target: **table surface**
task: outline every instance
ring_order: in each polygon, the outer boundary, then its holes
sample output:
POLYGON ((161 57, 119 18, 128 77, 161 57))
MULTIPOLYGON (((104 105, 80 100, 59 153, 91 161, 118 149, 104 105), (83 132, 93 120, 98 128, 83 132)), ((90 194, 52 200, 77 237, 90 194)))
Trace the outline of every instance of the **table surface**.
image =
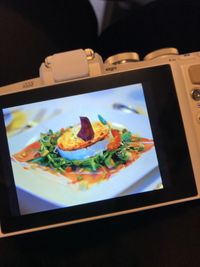
POLYGON ((143 212, 91 222, 55 229, 2 239, 0 241, 1 267, 8 266, 111 266, 171 266, 200 266, 200 201, 192 201, 192 202, 160 208, 143 212))

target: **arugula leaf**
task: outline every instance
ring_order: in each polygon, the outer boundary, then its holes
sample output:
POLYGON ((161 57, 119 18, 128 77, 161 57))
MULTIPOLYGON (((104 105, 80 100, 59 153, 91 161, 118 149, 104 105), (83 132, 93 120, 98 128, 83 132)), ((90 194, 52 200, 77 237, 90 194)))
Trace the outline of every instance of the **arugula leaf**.
POLYGON ((104 161, 105 165, 109 168, 111 168, 115 166, 115 163, 112 157, 114 155, 110 153, 105 159, 104 161))
MULTIPOLYGON (((138 145, 138 144, 134 146, 133 137, 132 133, 126 129, 120 130, 121 140, 121 145, 117 149, 113 150, 106 150, 102 153, 100 153, 92 157, 81 160, 68 160, 60 156, 57 150, 57 141, 59 137, 63 134, 64 129, 59 130, 61 131, 55 132, 50 130, 46 133, 41 133, 39 141, 41 145, 40 150, 40 157, 37 158, 30 161, 31 162, 39 164, 42 166, 46 166, 51 168, 58 172, 65 172, 66 168, 69 167, 74 171, 82 168, 91 172, 94 172, 100 168, 104 167, 109 168, 115 168, 121 164, 125 164, 126 162, 130 160, 130 155, 133 150, 140 152, 145 148, 143 144, 138 145)), ((102 124, 107 124, 106 120, 100 115, 97 115, 102 124)), ((139 139, 139 137, 136 138, 139 139)))
POLYGON ((123 132, 121 136, 121 140, 124 142, 131 142, 132 140, 132 133, 130 131, 126 131, 124 132, 123 132))

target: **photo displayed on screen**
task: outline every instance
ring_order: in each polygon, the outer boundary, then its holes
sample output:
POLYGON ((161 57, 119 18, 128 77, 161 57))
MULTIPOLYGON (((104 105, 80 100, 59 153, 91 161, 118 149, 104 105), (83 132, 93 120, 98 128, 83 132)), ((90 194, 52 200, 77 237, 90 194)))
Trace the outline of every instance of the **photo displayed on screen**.
POLYGON ((71 96, 8 108, 3 110, 13 174, 15 182, 20 210, 21 214, 27 214, 88 203, 155 190, 162 189, 163 187, 149 119, 143 91, 142 84, 130 85, 101 91, 71 96))

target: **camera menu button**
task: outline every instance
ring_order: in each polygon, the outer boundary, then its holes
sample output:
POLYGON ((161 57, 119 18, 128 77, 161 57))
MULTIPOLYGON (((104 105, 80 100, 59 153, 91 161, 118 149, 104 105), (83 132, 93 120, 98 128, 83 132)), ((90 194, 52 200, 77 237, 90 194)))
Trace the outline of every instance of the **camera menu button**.
POLYGON ((200 84, 200 64, 196 65, 193 65, 189 67, 189 75, 192 83, 195 84, 200 84))

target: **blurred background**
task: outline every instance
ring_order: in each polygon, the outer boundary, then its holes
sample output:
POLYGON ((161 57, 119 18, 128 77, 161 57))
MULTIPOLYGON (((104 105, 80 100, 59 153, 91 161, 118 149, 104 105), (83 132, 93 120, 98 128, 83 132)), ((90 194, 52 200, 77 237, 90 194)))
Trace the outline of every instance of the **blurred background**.
POLYGON ((0 86, 31 78, 38 76, 38 70, 41 63, 47 56, 55 53, 80 48, 91 48, 102 55, 104 59, 111 55, 126 51, 135 51, 139 53, 141 60, 148 52, 165 47, 175 47, 182 53, 200 50, 200 37, 199 33, 200 17, 200 2, 197 0, 126 0, 122 1, 114 0, 86 0, 78 1, 68 0, 46 1, 32 0, 28 1, 24 0, 0 0, 0 32, 1 36, 0 53, 0 86))
POLYGON ((89 0, 95 12, 97 18, 98 24, 99 33, 101 33, 104 29, 117 20, 124 17, 128 14, 131 9, 141 6, 143 6, 148 3, 155 1, 156 0, 129 0, 123 1, 117 0, 119 1, 115 1, 109 0, 111 1, 101 0, 89 0))

